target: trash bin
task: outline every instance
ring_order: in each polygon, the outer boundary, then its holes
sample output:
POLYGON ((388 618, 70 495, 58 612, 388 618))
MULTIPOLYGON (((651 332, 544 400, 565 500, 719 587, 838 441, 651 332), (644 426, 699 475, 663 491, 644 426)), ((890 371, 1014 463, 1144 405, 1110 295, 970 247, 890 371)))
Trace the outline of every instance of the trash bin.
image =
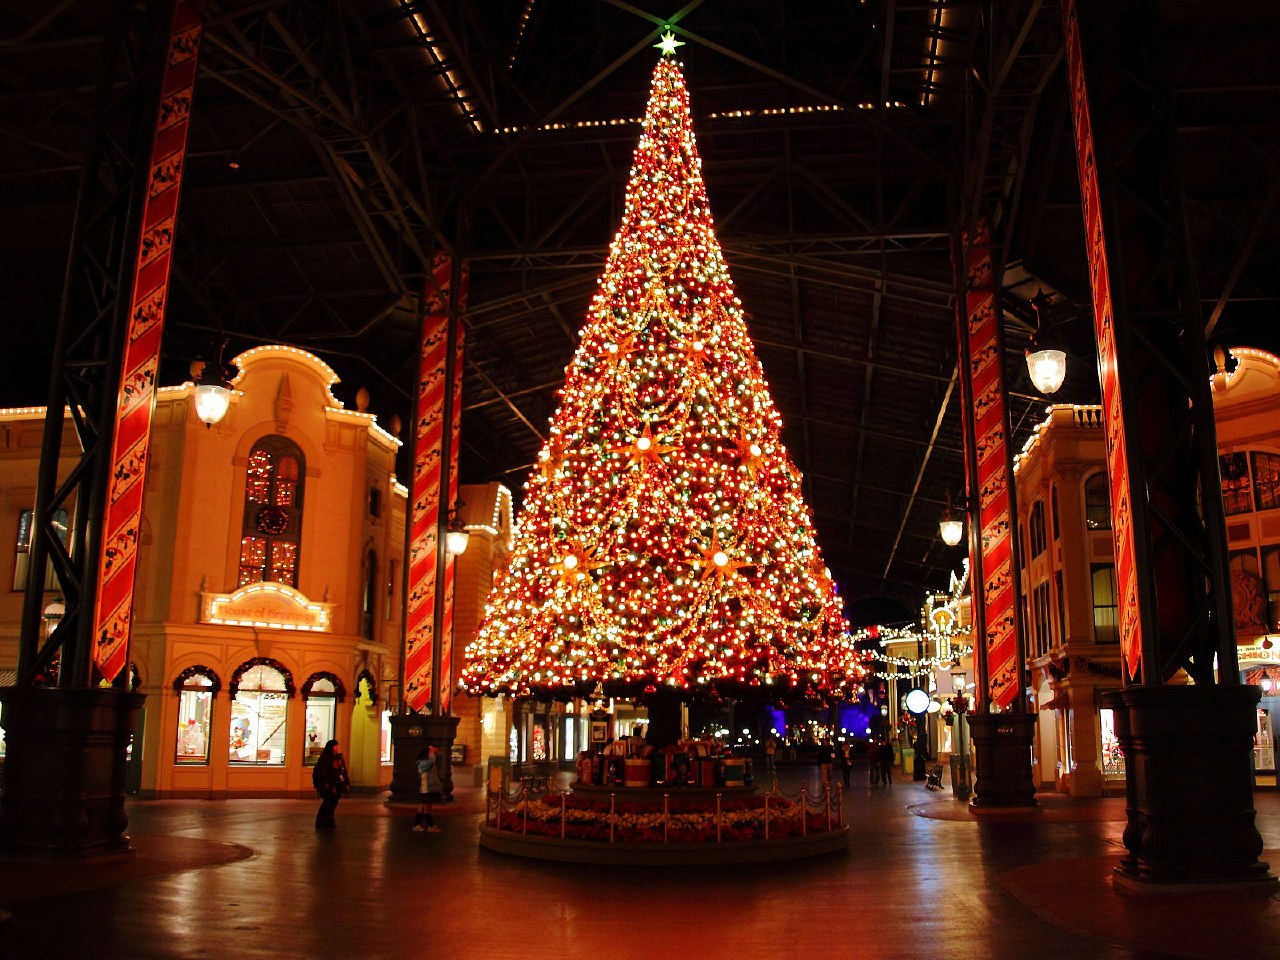
POLYGON ((914 769, 914 762, 915 752, 913 747, 907 746, 903 746, 899 748, 899 756, 902 772, 905 774, 912 774, 914 769))
POLYGON ((487 777, 488 791, 497 792, 503 790, 510 781, 511 777, 511 762, 509 758, 504 756, 489 756, 487 763, 488 772, 487 777))

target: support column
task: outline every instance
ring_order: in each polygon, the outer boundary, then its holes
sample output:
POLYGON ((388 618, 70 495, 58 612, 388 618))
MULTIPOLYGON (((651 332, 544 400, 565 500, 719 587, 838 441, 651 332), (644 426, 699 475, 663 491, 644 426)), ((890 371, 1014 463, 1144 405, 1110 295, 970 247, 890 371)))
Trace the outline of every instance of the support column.
POLYGON ((394 803, 418 803, 420 798, 420 780, 416 762, 421 750, 430 745, 438 746, 442 793, 446 800, 452 799, 453 789, 451 749, 455 740, 459 717, 413 714, 397 714, 390 717, 393 747, 393 770, 388 801, 394 803))
POLYGON ((434 258, 424 285, 419 366, 411 454, 414 465, 406 526, 405 603, 401 671, 403 693, 399 716, 392 717, 393 765, 391 801, 417 800, 418 784, 415 761, 422 747, 431 742, 439 746, 443 761, 442 777, 445 799, 452 799, 451 750, 459 719, 447 716, 451 699, 454 558, 447 553, 445 533, 449 512, 457 493, 457 438, 459 425, 462 341, 460 320, 467 277, 464 265, 454 257, 440 252, 434 258))
POLYGON ((1035 718, 1026 711, 1026 650, 1018 591, 1020 563, 1019 539, 1014 532, 1016 509, 1003 362, 1004 347, 991 238, 987 224, 980 220, 957 250, 959 372, 968 490, 976 703, 968 719, 975 755, 972 807, 1023 807, 1036 804, 1031 757, 1035 718))
POLYGON ((1204 327, 1187 229, 1172 101, 1158 43, 1157 5, 1149 0, 1063 0, 1064 37, 1103 397, 1125 688, 1110 699, 1127 762, 1127 853, 1116 870, 1117 880, 1137 886, 1269 880, 1252 803, 1251 736, 1257 691, 1240 685, 1233 628, 1224 523, 1204 327), (1184 672, 1194 686, 1168 685, 1184 672))
POLYGON ((134 577, 159 356, 201 23, 187 1, 151 4, 116 3, 100 56, 102 65, 91 135, 80 183, 56 336, 34 511, 35 521, 21 625, 17 686, 0 691, 9 743, 0 804, 0 847, 73 856, 126 849, 125 755, 144 697, 127 691, 134 577), (46 638, 41 624, 46 568, 51 565, 67 607, 64 617, 46 638), (78 462, 61 470, 63 432, 68 422, 80 441, 78 462), (53 521, 64 508, 73 518, 66 540, 53 521), (38 678, 52 678, 53 686, 37 686, 38 678))

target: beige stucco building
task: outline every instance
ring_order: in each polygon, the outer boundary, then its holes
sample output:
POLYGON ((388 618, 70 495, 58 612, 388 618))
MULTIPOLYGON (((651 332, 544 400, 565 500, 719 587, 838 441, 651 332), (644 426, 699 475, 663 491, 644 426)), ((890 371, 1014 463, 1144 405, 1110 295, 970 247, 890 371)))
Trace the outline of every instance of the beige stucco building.
MULTIPOLYGON (((356 786, 380 787, 390 779, 382 716, 397 675, 405 489, 394 480, 395 457, 400 443, 368 413, 347 409, 330 393, 337 376, 322 360, 295 348, 265 345, 240 354, 230 411, 216 427, 206 428, 193 413, 190 384, 158 391, 142 514, 142 531, 130 659, 134 685, 148 697, 129 765, 134 789, 151 796, 311 795, 309 763, 329 737, 342 742, 356 786)), ((0 669, 14 670, 44 410, 0 411, 0 524, 14 536, 0 602, 0 669)), ((76 442, 68 425, 63 443, 76 442)))
MULTIPOLYGON (((1100 407, 1054 404, 1017 459, 1016 483, 1023 564, 1021 583, 1034 698, 1039 718, 1035 752, 1037 782, 1075 795, 1090 796, 1123 792, 1124 770, 1109 711, 1101 706, 1101 694, 1121 687, 1112 537, 1100 407)), ((1258 786, 1275 786, 1274 739, 1280 681, 1280 378, 1280 357, 1245 347, 1218 357, 1213 392, 1227 525, 1239 658, 1245 681, 1263 687, 1255 751, 1255 778, 1258 786)))

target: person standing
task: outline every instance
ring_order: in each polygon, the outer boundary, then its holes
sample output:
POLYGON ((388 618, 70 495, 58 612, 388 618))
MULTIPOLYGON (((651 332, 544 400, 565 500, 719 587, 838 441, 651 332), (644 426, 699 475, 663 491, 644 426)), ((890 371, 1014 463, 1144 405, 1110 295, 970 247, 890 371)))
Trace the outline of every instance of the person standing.
POLYGON ((834 758, 834 751, 830 739, 825 737, 818 746, 817 757, 821 775, 821 783, 824 788, 829 788, 831 784, 831 775, 834 758))
POLYGON ((852 761, 849 744, 847 741, 840 744, 838 748, 838 759, 842 780, 843 787, 846 789, 850 786, 850 782, 852 761))
POLYGON ((766 771, 767 775, 771 780, 776 777, 776 757, 778 746, 777 740, 774 734, 770 733, 765 742, 764 749, 766 761, 766 771))
POLYGON ((884 785, 891 786, 893 781, 893 769, 895 754, 894 748, 890 740, 886 738, 879 746, 878 755, 881 777, 884 785))
POLYGON ((312 777, 313 785, 321 800, 320 806, 315 819, 315 829, 320 830, 330 830, 336 828, 335 814, 341 795, 349 790, 350 782, 346 764, 338 740, 328 740, 313 768, 312 777))
POLYGON ((419 753, 416 763, 420 781, 420 804, 414 820, 413 831, 439 833, 440 829, 435 823, 433 813, 433 804, 442 798, 443 788, 439 768, 439 751, 437 745, 429 745, 419 753))
POLYGON ((868 741, 867 750, 867 756, 869 775, 869 785, 874 786, 879 785, 881 781, 881 777, 879 751, 879 742, 874 737, 868 741))

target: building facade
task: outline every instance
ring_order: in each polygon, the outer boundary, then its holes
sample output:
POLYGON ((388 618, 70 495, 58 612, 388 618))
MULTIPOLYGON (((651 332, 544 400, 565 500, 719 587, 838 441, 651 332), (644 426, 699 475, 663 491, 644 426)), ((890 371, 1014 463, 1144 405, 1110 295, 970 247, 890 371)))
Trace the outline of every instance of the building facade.
MULTIPOLYGON (((330 392, 338 378, 322 360, 295 348, 265 345, 240 354, 230 411, 218 425, 207 429, 193 413, 192 384, 158 391, 143 507, 130 668, 132 684, 148 698, 130 754, 131 789, 154 797, 311 796, 310 767, 329 738, 341 741, 355 786, 376 789, 390 781, 390 741, 384 716, 398 676, 405 492, 393 474, 399 442, 362 409, 348 410, 330 392)), ((0 410, 0 520, 12 543, 0 598, 0 670, 15 670, 44 409, 0 410)), ((61 601, 51 578, 46 581, 46 618, 56 621, 61 601)), ((69 426, 63 443, 75 445, 69 426)))
MULTIPOLYGON (((1116 592, 1105 449, 1100 406, 1054 405, 1016 460, 1016 484, 1023 557, 1021 585, 1034 699, 1038 714, 1035 760, 1037 782, 1080 797, 1123 793, 1125 771, 1111 715, 1100 697, 1121 686, 1116 592)), ((1218 357, 1213 392, 1230 557, 1238 652, 1244 681, 1263 688, 1255 750, 1255 781, 1258 786, 1276 786, 1274 744, 1280 677, 1276 643, 1280 641, 1280 357, 1243 347, 1218 357)))

